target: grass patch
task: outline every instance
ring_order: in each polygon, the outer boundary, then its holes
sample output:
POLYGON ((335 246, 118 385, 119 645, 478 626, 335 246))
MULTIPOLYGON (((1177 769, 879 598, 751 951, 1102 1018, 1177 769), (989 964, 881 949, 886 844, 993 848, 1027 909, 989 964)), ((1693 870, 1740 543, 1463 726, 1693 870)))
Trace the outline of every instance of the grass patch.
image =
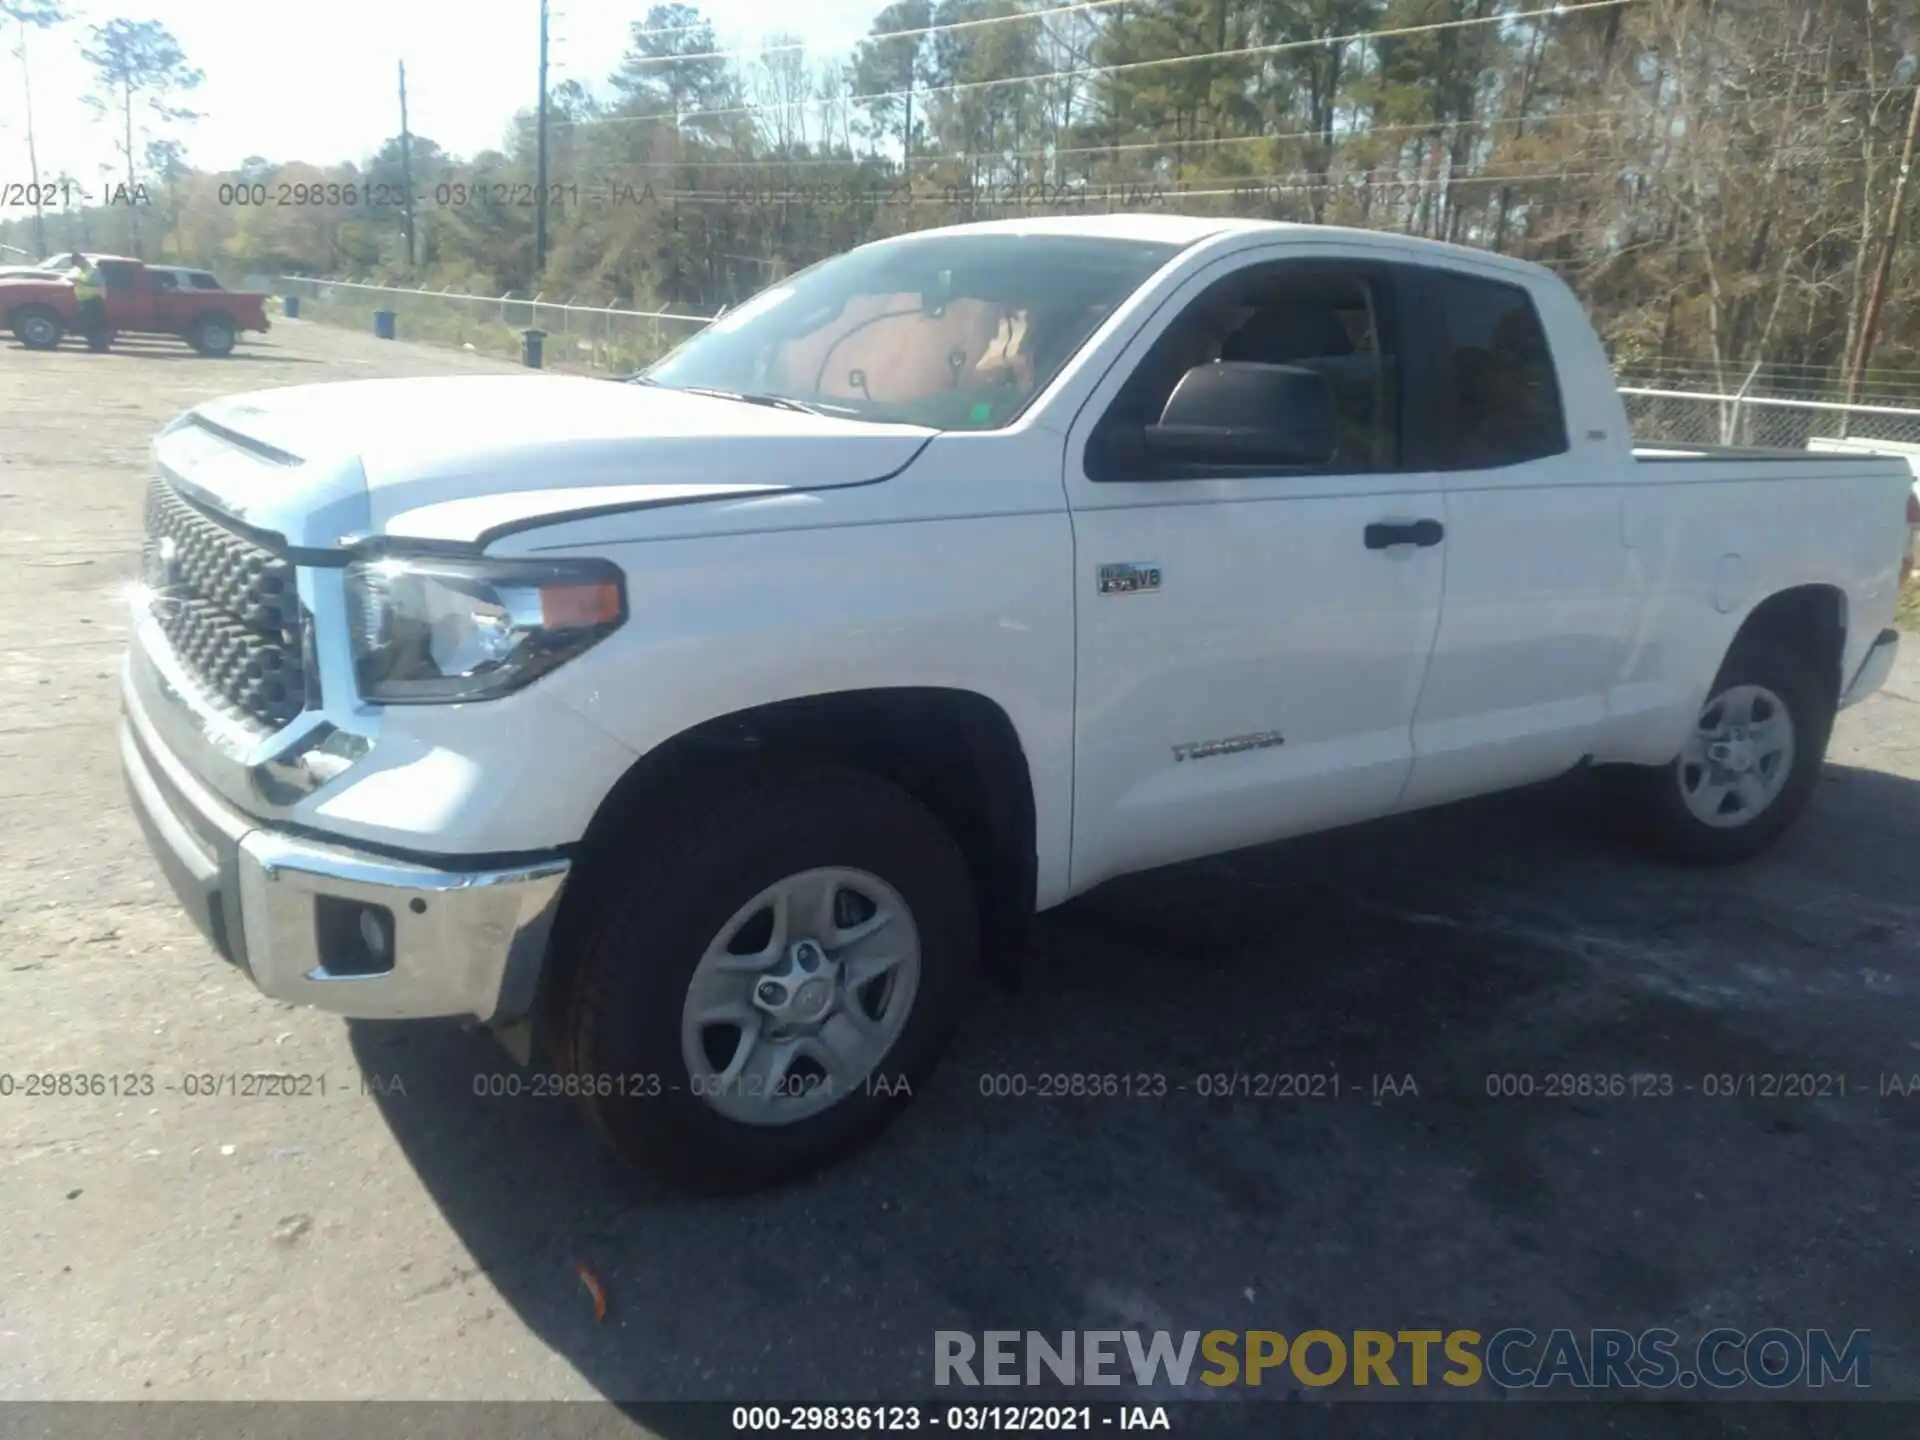
POLYGON ((1903 592, 1895 613, 1895 625, 1906 631, 1920 633, 1920 576, 1916 576, 1903 592))
MULTIPOLYGON (((547 331, 543 343, 545 369, 602 374, 630 374, 660 357, 689 332, 685 326, 662 325, 630 317, 578 316, 564 322, 555 320, 553 310, 545 310, 540 319, 558 326, 578 326, 547 331)), ((522 352, 522 329, 532 323, 531 307, 524 303, 399 296, 394 302, 397 339, 474 351, 501 359, 518 360, 522 352)), ((343 288, 329 298, 302 296, 301 319, 372 333, 374 312, 386 306, 343 288)))

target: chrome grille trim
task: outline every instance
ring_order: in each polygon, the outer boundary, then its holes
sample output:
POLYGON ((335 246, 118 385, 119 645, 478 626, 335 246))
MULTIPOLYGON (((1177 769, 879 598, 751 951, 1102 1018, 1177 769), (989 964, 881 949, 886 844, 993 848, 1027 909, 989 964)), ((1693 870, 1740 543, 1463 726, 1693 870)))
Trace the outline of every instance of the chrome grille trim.
POLYGON ((295 568, 289 559, 210 515, 161 478, 153 480, 147 494, 143 572, 151 597, 151 613, 180 664, 199 689, 237 720, 270 733, 282 729, 319 700, 310 687, 306 634, 310 623, 299 601, 295 568))

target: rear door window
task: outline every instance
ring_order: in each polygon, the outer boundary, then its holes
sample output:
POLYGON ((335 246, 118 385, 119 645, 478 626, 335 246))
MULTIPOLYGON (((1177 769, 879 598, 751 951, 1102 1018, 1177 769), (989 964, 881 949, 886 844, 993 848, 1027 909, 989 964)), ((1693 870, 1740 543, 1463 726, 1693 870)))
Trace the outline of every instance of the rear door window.
POLYGON ((1433 374, 1437 405, 1435 445, 1441 469, 1456 470, 1496 468, 1560 455, 1570 448, 1552 349, 1530 294, 1523 287, 1456 272, 1429 270, 1423 274, 1431 319, 1438 327, 1439 363, 1433 374))

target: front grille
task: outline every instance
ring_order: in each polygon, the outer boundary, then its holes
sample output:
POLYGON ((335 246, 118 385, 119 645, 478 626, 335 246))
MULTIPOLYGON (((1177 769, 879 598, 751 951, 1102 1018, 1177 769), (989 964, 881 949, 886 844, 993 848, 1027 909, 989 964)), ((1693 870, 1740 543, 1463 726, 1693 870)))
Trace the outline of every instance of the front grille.
POLYGON ((158 478, 148 489, 143 565, 147 583, 155 592, 152 613, 183 667, 207 695, 235 717, 277 731, 307 708, 304 616, 297 594, 295 569, 287 559, 205 514, 158 478))

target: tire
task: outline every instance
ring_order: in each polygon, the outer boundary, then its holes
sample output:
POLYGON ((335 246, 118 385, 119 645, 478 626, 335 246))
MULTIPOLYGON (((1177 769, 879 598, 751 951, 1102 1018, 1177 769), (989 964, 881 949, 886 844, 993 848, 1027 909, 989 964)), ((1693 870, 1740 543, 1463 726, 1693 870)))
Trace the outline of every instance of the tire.
POLYGON ((1834 721, 1836 702, 1798 654, 1776 645, 1759 643, 1738 648, 1728 657, 1709 692, 1696 733, 1680 756, 1661 767, 1610 767, 1600 775, 1604 795, 1629 839, 1661 858, 1685 864, 1724 865, 1751 859, 1771 847, 1802 813, 1817 782, 1834 721), (1722 755, 1732 767, 1717 764, 1707 738, 1725 738, 1750 706, 1749 734, 1769 736, 1758 744, 1731 740, 1722 755), (1772 735, 1764 729, 1777 718, 1786 720, 1788 751, 1771 750, 1772 735), (1704 817, 1707 811, 1717 811, 1719 824, 1704 817), (1735 779, 1730 793, 1720 782, 1735 779))
POLYGON ((10 327, 22 346, 28 350, 49 351, 58 347, 65 333, 64 324, 56 313, 44 306, 26 306, 10 315, 10 327))
POLYGON ((624 1088, 630 1093, 582 1095, 596 1128, 619 1155, 683 1189, 710 1194, 751 1192, 812 1171, 873 1139, 925 1083, 955 1031, 978 960, 977 905, 968 864, 950 835, 918 800, 872 774, 831 764, 767 761, 689 786, 649 815, 592 895, 573 989, 563 1012, 562 1064, 588 1092, 624 1088), (814 898, 790 902, 795 912, 830 903, 841 934, 863 932, 885 910, 892 918, 842 949, 826 931, 795 922, 782 949, 760 898, 782 885, 814 898), (763 1070, 750 1068, 729 1082, 749 1026, 694 1023, 696 981, 708 1011, 746 1014, 761 1038, 746 1050, 754 1066, 783 1048, 795 1054, 786 1093, 774 1095, 763 1070), (876 967, 892 953, 915 954, 852 993, 829 980, 831 1012, 822 1020, 810 1012, 822 995, 816 976, 840 961, 876 967), (824 1040, 874 1036, 866 1078, 822 1084, 824 1040), (773 959, 734 975, 707 961, 731 933, 734 951, 762 950, 773 959), (784 1004, 775 1016, 762 1013, 770 987, 784 1004), (829 939, 825 953, 806 950, 807 937, 829 939), (852 1028, 850 1005, 858 1005, 867 1030, 852 1028))
POLYGON ((223 315, 208 315, 200 318, 194 326, 189 342, 197 352, 210 358, 220 358, 231 354, 237 342, 237 334, 232 322, 223 315))

